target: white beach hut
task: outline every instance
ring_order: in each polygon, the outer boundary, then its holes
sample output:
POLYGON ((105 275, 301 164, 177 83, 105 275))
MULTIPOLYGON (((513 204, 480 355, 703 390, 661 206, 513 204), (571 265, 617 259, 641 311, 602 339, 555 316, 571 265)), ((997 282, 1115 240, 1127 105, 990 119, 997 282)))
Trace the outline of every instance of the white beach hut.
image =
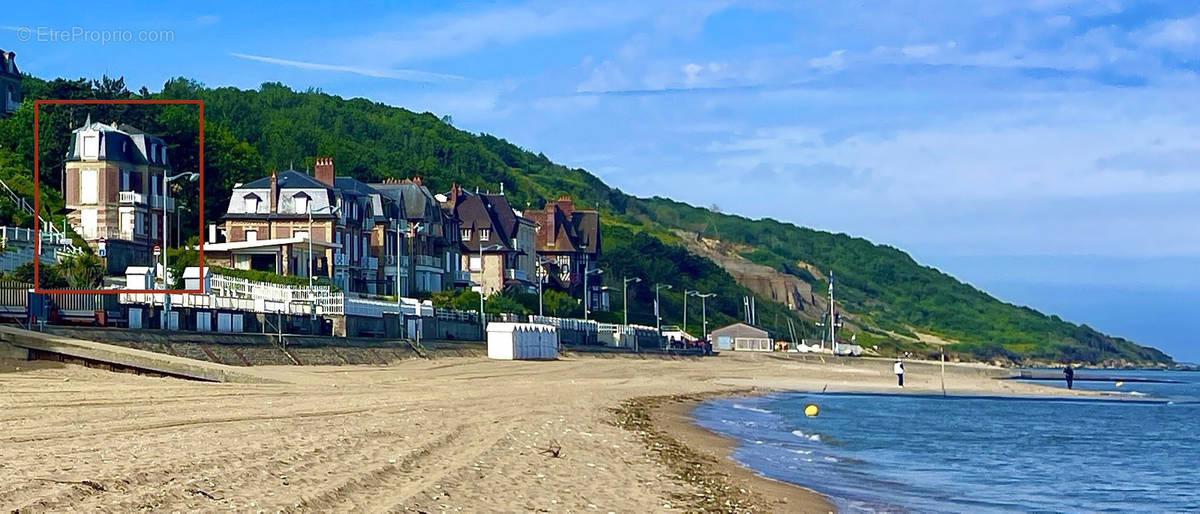
POLYGON ((558 339, 556 327, 550 325, 523 323, 491 322, 487 326, 488 357, 493 359, 510 360, 548 360, 557 358, 558 339))

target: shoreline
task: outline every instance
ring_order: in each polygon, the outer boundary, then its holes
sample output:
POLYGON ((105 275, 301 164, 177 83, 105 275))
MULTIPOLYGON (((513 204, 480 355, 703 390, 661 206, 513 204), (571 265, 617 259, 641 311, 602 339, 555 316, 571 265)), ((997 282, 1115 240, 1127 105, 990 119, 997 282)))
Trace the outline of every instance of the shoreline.
POLYGON ((687 510, 714 511, 835 513, 833 502, 820 492, 798 485, 766 477, 736 461, 731 454, 739 443, 735 439, 709 430, 695 423, 691 411, 698 404, 712 399, 763 394, 770 391, 753 389, 683 395, 640 397, 627 400, 614 410, 623 427, 641 434, 646 446, 663 464, 676 473, 675 478, 694 487, 698 491, 687 497, 672 499, 683 502, 687 510))
MULTIPOLYGON (((571 355, 557 361, 499 361, 470 356, 404 360, 385 366, 261 366, 241 370, 267 380, 251 384, 218 384, 124 374, 59 362, 0 360, 0 382, 10 394, 0 397, 0 422, 9 427, 0 446, 0 469, 23 470, 20 479, 0 484, 0 510, 34 510, 348 510, 652 512, 687 511, 830 512, 831 500, 809 489, 765 478, 728 457, 737 442, 692 423, 691 407, 714 397, 787 391, 894 392, 891 362, 884 360, 827 361, 756 354, 731 354, 709 359, 571 355), (103 485, 104 491, 79 486, 84 480, 103 485)), ((962 393, 1081 397, 1093 394, 993 378, 1003 372, 986 366, 946 365, 945 389, 962 393)), ((941 393, 940 368, 914 361, 905 393, 941 393)))
POLYGON ((838 395, 907 396, 924 398, 967 399, 1141 403, 1166 403, 1165 399, 1119 397, 1099 391, 1070 390, 1039 384, 1031 384, 1038 392, 997 391, 991 388, 944 391, 922 390, 890 391, 879 388, 840 388, 836 392, 762 384, 726 391, 712 391, 698 394, 635 397, 621 402, 619 406, 611 409, 621 420, 618 424, 641 435, 648 450, 654 453, 661 463, 679 474, 675 478, 701 491, 685 505, 693 510, 731 510, 755 512, 837 513, 833 499, 820 491, 789 482, 767 477, 737 461, 732 453, 742 443, 736 439, 701 426, 691 412, 698 404, 714 399, 766 395, 779 392, 838 395), (683 473, 681 464, 691 467, 683 473))

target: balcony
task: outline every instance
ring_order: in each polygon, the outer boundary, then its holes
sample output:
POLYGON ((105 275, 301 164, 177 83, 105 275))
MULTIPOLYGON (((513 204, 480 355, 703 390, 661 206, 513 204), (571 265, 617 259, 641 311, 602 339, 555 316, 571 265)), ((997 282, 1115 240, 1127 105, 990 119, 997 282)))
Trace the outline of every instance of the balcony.
POLYGON ((376 257, 367 257, 365 260, 364 267, 367 269, 379 269, 379 259, 376 257))
POLYGON ((466 284, 471 282, 470 272, 466 270, 457 270, 453 272, 453 279, 455 283, 466 284))
POLYGON ((335 266, 347 266, 349 262, 348 254, 342 253, 335 253, 334 255, 333 262, 335 266))
POLYGON ((145 202, 142 194, 134 191, 120 191, 118 195, 119 204, 144 204, 145 202))
POLYGON ((145 238, 145 234, 138 234, 130 230, 122 230, 117 227, 89 227, 80 227, 77 229, 83 238, 88 240, 105 239, 116 239, 134 241, 132 240, 145 238))
POLYGON ((385 265, 390 266, 394 266, 396 263, 396 256, 394 255, 386 255, 385 258, 385 265))
MULTIPOLYGON (((163 201, 163 197, 160 195, 149 195, 149 203, 151 208, 158 209, 162 209, 163 201)), ((174 198, 167 198, 167 210, 175 210, 175 202, 174 198)))
POLYGON ((425 255, 414 255, 414 261, 417 266, 422 266, 440 269, 442 268, 442 258, 425 255))
POLYGON ((528 281, 528 275, 525 270, 517 269, 506 269, 505 274, 506 278, 511 279, 523 281, 528 281))

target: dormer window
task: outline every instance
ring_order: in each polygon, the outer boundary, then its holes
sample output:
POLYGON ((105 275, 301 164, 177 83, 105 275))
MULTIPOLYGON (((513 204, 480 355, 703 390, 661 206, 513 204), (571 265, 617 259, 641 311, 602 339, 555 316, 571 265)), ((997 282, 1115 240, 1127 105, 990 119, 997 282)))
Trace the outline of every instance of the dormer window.
POLYGON ((260 200, 258 196, 254 194, 249 194, 244 196, 245 212, 248 213, 257 213, 260 200))
POLYGON ((309 205, 310 196, 303 192, 299 192, 293 196, 294 205, 297 213, 309 213, 310 209, 310 203, 309 205))
POLYGON ((471 237, 472 230, 468 228, 460 229, 460 237, 462 241, 469 241, 471 237))
POLYGON ((99 138, 98 134, 93 133, 89 134, 85 134, 82 136, 83 148, 83 158, 98 158, 99 148, 99 138))
POLYGON ((481 241, 485 241, 490 240, 490 229, 489 229, 483 228, 485 229, 480 229, 480 237, 481 241))

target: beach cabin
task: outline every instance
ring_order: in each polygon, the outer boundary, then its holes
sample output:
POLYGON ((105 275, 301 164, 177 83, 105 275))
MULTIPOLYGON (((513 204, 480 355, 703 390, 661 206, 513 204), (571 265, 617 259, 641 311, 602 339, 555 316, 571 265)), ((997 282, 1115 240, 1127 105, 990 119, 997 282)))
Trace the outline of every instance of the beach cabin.
POLYGON ((767 330, 744 323, 735 323, 712 331, 710 336, 717 350, 722 351, 728 350, 739 351, 756 351, 769 352, 774 350, 774 341, 771 335, 767 330))
POLYGON ((542 324, 525 323, 492 322, 487 324, 487 339, 488 357, 493 359, 510 360, 552 360, 558 358, 558 334, 555 326, 542 324))

